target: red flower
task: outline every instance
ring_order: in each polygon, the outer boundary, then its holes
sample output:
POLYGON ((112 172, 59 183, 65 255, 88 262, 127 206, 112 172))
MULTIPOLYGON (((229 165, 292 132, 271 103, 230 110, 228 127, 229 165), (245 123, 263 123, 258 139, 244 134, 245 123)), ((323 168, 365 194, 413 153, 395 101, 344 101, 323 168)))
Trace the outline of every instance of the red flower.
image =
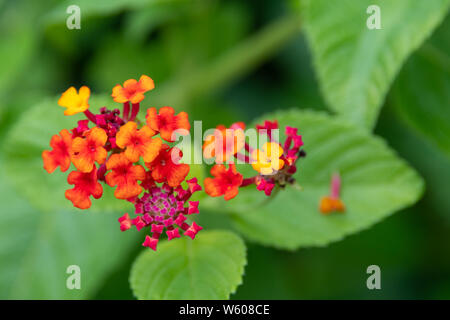
POLYGON ((146 247, 150 248, 155 251, 156 251, 157 245, 159 240, 151 237, 148 235, 146 235, 144 243, 142 245, 146 247))
POLYGON ((275 185, 274 183, 263 178, 259 178, 261 179, 257 179, 256 186, 257 184, 257 190, 265 192, 266 196, 270 196, 275 185))
POLYGON ((148 126, 152 129, 160 132, 160 136, 165 140, 169 142, 173 142, 172 135, 175 130, 179 129, 190 130, 190 125, 188 119, 188 114, 185 112, 181 112, 175 116, 174 114, 175 112, 173 108, 166 106, 160 109, 158 115, 155 107, 148 109, 146 118, 148 126))
POLYGON ((204 228, 198 226, 194 221, 191 226, 184 232, 184 235, 189 236, 191 239, 195 239, 195 237, 198 232, 204 228))
POLYGON ((127 212, 123 216, 118 219, 119 223, 120 223, 120 227, 121 231, 125 231, 131 228, 132 222, 132 220, 127 212))
POLYGON ((180 164, 179 161, 182 156, 181 150, 177 148, 171 148, 164 144, 162 150, 154 161, 150 163, 146 163, 146 165, 152 172, 152 176, 155 181, 159 183, 167 181, 167 184, 172 187, 177 187, 185 178, 189 172, 190 166, 186 164, 180 164))
POLYGON ((67 180, 69 184, 75 185, 73 189, 66 190, 65 195, 68 200, 72 201, 73 205, 78 208, 83 209, 87 209, 91 206, 91 202, 90 198, 91 194, 95 199, 99 199, 102 195, 103 190, 101 184, 97 180, 97 168, 94 166, 91 172, 85 173, 77 171, 72 171, 69 175, 67 180))
POLYGON ((197 177, 196 179, 195 177, 191 179, 186 181, 188 185, 189 190, 192 194, 193 193, 197 191, 201 191, 202 189, 202 188, 198 183, 197 177))
POLYGON ((224 200, 229 200, 235 197, 238 193, 239 186, 241 185, 243 180, 243 176, 236 169, 234 164, 230 164, 228 170, 226 169, 224 165, 217 165, 213 166, 211 170, 211 174, 215 178, 205 178, 204 183, 205 188, 205 192, 212 197, 216 197, 224 195, 224 200))
POLYGON ((279 128, 278 123, 276 120, 274 121, 265 120, 263 125, 256 125, 256 129, 259 131, 261 130, 265 130, 269 133, 271 131, 279 128))
POLYGON ((143 188, 138 184, 138 180, 144 180, 146 176, 145 169, 139 165, 133 165, 133 163, 128 160, 124 153, 113 154, 106 163, 107 170, 113 170, 106 175, 106 181, 108 185, 112 187, 117 186, 114 195, 119 199, 129 199, 140 194, 143 188))
POLYGON ((198 207, 199 205, 199 201, 189 201, 188 214, 194 214, 199 213, 198 207))
POLYGON ((47 150, 43 151, 42 156, 44 164, 44 168, 48 173, 52 173, 59 165, 62 172, 67 171, 70 166, 70 157, 72 141, 72 135, 68 130, 64 129, 60 131, 60 136, 56 135, 52 136, 50 144, 53 150, 49 151, 47 150))
POLYGON ((155 182, 155 181, 152 176, 152 174, 150 171, 146 171, 145 175, 145 179, 143 180, 142 181, 140 185, 144 188, 144 189, 149 190, 156 185, 155 182))

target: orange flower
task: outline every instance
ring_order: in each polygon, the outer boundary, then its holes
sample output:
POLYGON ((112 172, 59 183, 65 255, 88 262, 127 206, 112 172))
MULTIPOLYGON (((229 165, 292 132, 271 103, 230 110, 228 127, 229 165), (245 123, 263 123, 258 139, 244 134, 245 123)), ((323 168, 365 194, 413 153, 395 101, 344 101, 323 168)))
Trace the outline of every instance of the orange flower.
POLYGON ((264 144, 261 150, 257 149, 252 152, 252 156, 253 160, 252 167, 257 171, 264 175, 270 175, 281 169, 284 165, 284 161, 279 158, 283 155, 284 149, 277 143, 273 142, 269 142, 264 144))
POLYGON ((58 104, 63 107, 68 108, 64 112, 65 115, 73 115, 82 112, 86 111, 89 107, 88 101, 90 94, 90 89, 86 86, 82 86, 77 94, 77 90, 73 87, 71 87, 63 93, 58 101, 58 104))
POLYGON ((188 119, 188 114, 185 112, 181 112, 175 116, 174 114, 175 112, 173 108, 166 106, 160 109, 158 115, 155 107, 148 109, 146 118, 148 126, 152 129, 160 132, 161 137, 165 140, 169 142, 173 142, 172 135, 175 130, 179 129, 190 130, 190 125, 188 119))
POLYGON ((78 137, 73 140, 72 147, 72 161, 77 169, 82 172, 90 172, 94 166, 94 162, 96 161, 100 164, 104 163, 107 156, 107 152, 103 146, 104 146, 107 141, 107 136, 104 130, 97 127, 95 127, 85 133, 85 138, 78 137))
POLYGON ((330 187, 330 195, 322 197, 319 204, 319 208, 320 212, 326 215, 335 212, 345 212, 345 206, 343 202, 340 198, 341 178, 339 173, 334 173, 331 180, 330 187))
POLYGON ((144 98, 144 93, 150 90, 154 89, 154 81, 149 77, 145 75, 142 75, 139 80, 131 79, 127 80, 123 83, 123 87, 118 84, 113 88, 112 93, 113 100, 119 103, 123 103, 130 102, 134 104, 141 102, 144 98))
POLYGON ((160 151, 162 144, 161 138, 150 138, 156 133, 147 126, 142 127, 139 131, 136 123, 131 121, 121 127, 116 137, 116 144, 121 148, 126 148, 125 155, 130 162, 137 162, 142 155, 144 162, 150 162, 154 160, 160 151))
POLYGON ((243 178, 242 174, 238 173, 234 164, 230 164, 228 170, 227 170, 225 166, 220 164, 221 165, 214 165, 211 170, 211 174, 215 178, 205 178, 204 183, 205 188, 205 192, 212 197, 216 197, 224 195, 224 200, 229 200, 235 197, 238 193, 239 186, 242 184, 243 178))
POLYGON ((138 180, 144 180, 146 177, 145 169, 139 165, 134 165, 128 159, 123 152, 119 154, 113 154, 106 163, 107 170, 113 170, 106 175, 106 181, 108 185, 112 187, 117 186, 114 195, 119 199, 128 199, 136 196, 140 194, 143 188, 138 184, 138 180))
POLYGON ((74 188, 65 191, 65 197, 72 202, 75 207, 82 209, 87 209, 91 206, 91 202, 90 198, 91 194, 95 199, 99 199, 102 195, 103 190, 101 184, 97 180, 97 168, 94 166, 91 172, 85 173, 77 171, 72 171, 69 175, 67 180, 69 184, 73 184, 74 188))
POLYGON ((229 129, 222 125, 217 126, 213 134, 207 136, 203 145, 203 151, 204 157, 208 159, 216 157, 216 163, 225 163, 229 158, 233 156, 241 150, 245 145, 245 135, 243 130, 245 129, 245 124, 241 122, 233 124, 229 129))
POLYGON ((70 157, 72 141, 72 135, 68 130, 64 129, 59 132, 60 136, 54 134, 51 139, 50 144, 53 150, 49 151, 47 150, 43 151, 42 156, 44 164, 44 168, 48 173, 52 173, 59 165, 61 170, 64 173, 70 166, 70 157))
POLYGON ((181 150, 177 148, 169 148, 169 145, 164 144, 162 149, 158 156, 154 161, 150 163, 146 163, 146 166, 152 171, 152 175, 153 179, 159 183, 167 181, 168 185, 172 187, 177 187, 185 178, 189 172, 190 166, 186 164, 179 164, 179 160, 181 159, 182 155, 181 150))
POLYGON ((323 196, 320 201, 319 210, 324 214, 329 214, 329 213, 338 211, 339 212, 344 212, 345 210, 345 206, 343 202, 338 198, 334 198, 327 196, 323 196))

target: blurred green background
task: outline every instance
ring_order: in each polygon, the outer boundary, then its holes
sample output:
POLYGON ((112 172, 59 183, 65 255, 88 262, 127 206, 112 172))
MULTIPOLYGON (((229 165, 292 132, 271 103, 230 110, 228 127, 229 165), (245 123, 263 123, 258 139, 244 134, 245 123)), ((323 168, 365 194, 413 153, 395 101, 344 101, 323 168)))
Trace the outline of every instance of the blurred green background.
MULTIPOLYGON (((0 1, 0 146, 7 139, 9 130, 27 109, 50 97, 56 102, 56 96, 70 86, 88 85, 94 93, 109 93, 115 84, 146 74, 155 79, 156 87, 146 102, 159 107, 165 105, 188 111, 191 119, 201 119, 204 127, 213 127, 220 123, 229 124, 238 120, 249 121, 275 109, 305 108, 327 110, 327 105, 320 90, 309 46, 302 26, 301 10, 298 1, 259 0, 190 1, 175 0, 45 1, 0 1), (81 30, 67 30, 65 9, 71 4, 80 4, 82 17, 81 30)), ((323 248, 306 248, 293 252, 267 248, 248 242, 248 259, 243 282, 231 299, 450 299, 450 161, 448 149, 450 118, 449 75, 450 21, 448 17, 406 61, 388 93, 374 132, 380 136, 418 171, 427 184, 424 196, 416 205, 393 215, 369 229, 323 248), (380 265, 382 274, 382 290, 368 290, 366 268, 372 264, 380 265), (405 111, 404 105, 418 110, 423 105, 437 118, 405 111), (433 140, 434 125, 440 135, 438 140, 433 140), (439 103, 440 110, 431 109, 439 103)), ((141 249, 135 235, 119 234, 116 223, 117 215, 95 216, 81 212, 41 212, 29 203, 17 188, 13 188, 3 172, 0 176, 0 298, 60 298, 133 299, 128 280, 130 266, 141 249), (53 260, 67 253, 63 243, 74 244, 75 255, 94 271, 84 291, 74 296, 51 276, 56 273, 63 278, 64 273, 53 260), (122 245, 110 244, 112 237, 121 240, 122 245), (96 230, 84 238, 82 230, 96 230), (62 237, 53 230, 67 230, 62 237), (96 242, 96 251, 89 247, 96 242)), ((204 227, 213 229, 228 226, 227 218, 212 216, 206 212, 201 219, 204 227)))

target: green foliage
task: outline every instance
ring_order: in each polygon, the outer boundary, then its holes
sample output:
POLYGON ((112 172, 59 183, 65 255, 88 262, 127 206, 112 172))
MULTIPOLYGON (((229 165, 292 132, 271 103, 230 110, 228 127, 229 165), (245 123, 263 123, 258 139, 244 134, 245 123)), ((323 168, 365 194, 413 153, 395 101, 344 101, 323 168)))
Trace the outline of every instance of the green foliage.
POLYGON ((65 1, 60 1, 58 5, 53 8, 43 19, 48 24, 64 24, 68 16, 66 9, 71 5, 76 5, 80 7, 83 18, 88 17, 92 17, 110 15, 118 13, 124 10, 141 9, 149 6, 156 5, 166 2, 180 3, 187 2, 193 2, 186 0, 99 0, 95 1, 85 0, 79 0, 74 3, 74 1, 67 0, 65 1))
POLYGON ((36 47, 39 39, 39 35, 32 25, 24 22, 35 20, 39 13, 46 9, 47 3, 42 3, 18 1, 15 6, 7 6, 6 4, 4 9, 0 6, 0 36, 2 40, 0 43, 0 62, 7 62, 1 64, 0 81, 0 121, 6 104, 10 100, 8 94, 15 81, 17 81, 20 74, 26 71, 25 67, 27 63, 33 56, 33 51, 36 47))
POLYGON ((401 155, 409 160, 412 166, 418 170, 425 181, 427 187, 422 201, 425 208, 422 213, 427 217, 434 213, 446 219, 450 219, 450 199, 448 196, 448 191, 450 187, 450 158, 444 153, 433 145, 430 140, 419 134, 418 131, 411 130, 407 123, 403 121, 393 105, 390 103, 380 117, 380 124, 377 129, 390 143, 401 155))
POLYGON ((95 85, 103 90, 110 88, 118 82, 113 79, 131 77, 138 72, 136 68, 153 75, 154 79, 159 86, 152 96, 152 104, 157 105, 170 105, 176 108, 183 105, 189 107, 195 98, 208 96, 226 87, 264 62, 279 50, 281 46, 300 32, 300 20, 298 15, 291 15, 279 19, 247 39, 240 41, 247 28, 245 18, 241 15, 230 15, 240 7, 229 5, 223 12, 211 9, 180 21, 164 30, 161 40, 157 39, 147 46, 143 46, 138 43, 130 43, 128 38, 108 39, 92 61, 88 69, 91 80, 95 85), (115 68, 110 68, 119 61, 120 65, 115 68), (219 37, 221 42, 215 42, 219 37))
MULTIPOLYGON (((450 151, 449 74, 449 19, 420 47, 448 12, 449 0, 321 0, 263 1, 154 0, 0 1, 0 157, 0 298, 44 299, 131 298, 128 279, 131 261, 135 262, 129 281, 138 299, 227 299, 244 280, 245 286, 231 297, 240 299, 269 298, 440 298, 446 295, 450 266, 448 255, 450 151), (113 189, 105 186, 103 199, 94 201, 90 211, 75 210, 65 196, 67 172, 45 173, 40 153, 49 147, 50 137, 64 128, 71 129, 82 116, 65 117, 55 95, 70 86, 86 85, 106 95, 91 97, 91 106, 121 107, 109 97, 113 85, 148 73, 157 84, 142 107, 169 105, 188 112, 191 120, 202 120, 203 128, 251 119, 267 111, 283 125, 299 126, 308 156, 302 160, 296 177, 303 190, 290 186, 268 198, 251 187, 241 190, 238 197, 228 202, 197 192, 194 200, 200 200, 199 224, 205 228, 193 242, 187 238, 161 242, 157 252, 146 250, 134 260, 145 235, 132 230, 121 234, 116 219, 132 206, 112 196, 113 189), (343 180, 342 196, 348 212, 324 216, 318 212, 319 198, 328 194, 331 174, 339 170, 343 180), (366 291, 364 267, 375 262, 383 267, 383 291, 366 291), (81 267, 82 290, 66 289, 67 267, 74 264, 81 267), (81 7, 81 30, 66 29, 67 7, 73 3, 81 7), (367 30, 367 8, 371 4, 380 5, 382 30, 367 30), (420 203, 383 223, 373 225, 418 200, 424 188, 422 180, 397 153, 419 172, 428 186, 420 203), (309 111, 279 111, 294 106, 325 109, 324 99, 338 117, 309 111), (235 229, 256 244, 249 244, 249 266, 242 275, 247 257, 244 242, 231 232, 210 230, 235 229), (370 231, 360 233, 325 249, 292 250, 304 247, 326 245, 373 226, 370 231), (365 129, 374 127, 387 93, 389 97, 376 127, 376 138, 365 129), (389 86, 400 73, 391 91, 389 86), (327 283, 326 293, 319 283, 327 283)), ((192 165, 189 177, 204 178, 204 165, 192 165)))
MULTIPOLYGON (((113 214, 106 212, 101 215, 93 215, 87 212, 57 210, 41 212, 31 206, 3 179, 0 183, 0 200, 2 207, 0 214, 0 288, 0 299, 84 299, 92 297, 101 286, 109 274, 127 258, 131 247, 139 243, 135 233, 120 233, 117 221, 119 214, 113 214), (81 290, 69 290, 66 286, 66 280, 69 276, 66 271, 69 265, 78 265, 81 270, 81 290)), ((40 192, 41 197, 50 202, 54 196, 40 192)), ((40 189, 43 183, 33 184, 34 189, 40 189)), ((2 168, 1 175, 6 174, 2 168)))
POLYGON ((448 156, 450 156, 450 58, 448 53, 450 52, 450 39, 447 34, 450 30, 450 20, 448 17, 445 22, 437 31, 429 41, 408 61, 397 79, 390 96, 396 109, 407 123, 428 139, 448 156))
POLYGON ((192 6, 192 1, 165 1, 153 5, 138 11, 131 11, 127 17, 125 27, 124 33, 127 38, 136 42, 143 42, 150 32, 155 30, 159 27, 166 25, 170 22, 174 22, 181 18, 185 15, 189 13, 189 10, 192 6))
POLYGON ((228 299, 231 293, 234 293, 238 285, 242 284, 242 278, 246 261, 246 249, 243 241, 236 235, 227 231, 201 231, 194 241, 185 237, 172 241, 159 244, 157 252, 146 250, 137 258, 132 268, 130 276, 130 283, 135 296, 139 299, 171 299, 175 300, 182 299, 228 299))
POLYGON ((356 126, 322 113, 295 110, 288 112, 280 112, 264 116, 260 119, 276 119, 281 127, 290 126, 297 127, 303 136, 307 158, 299 160, 300 166, 295 176, 303 190, 290 186, 269 198, 252 186, 240 191, 239 196, 225 204, 219 200, 210 201, 209 205, 218 210, 222 209, 232 213, 232 217, 238 229, 248 238, 262 244, 291 250, 307 246, 322 246, 341 239, 345 236, 367 228, 398 210, 416 202, 422 193, 423 187, 422 179, 380 139, 372 136, 356 126), (344 214, 337 213, 329 216, 322 215, 318 209, 320 198, 329 194, 331 174, 338 171, 342 178, 342 198, 347 208, 344 214))
POLYGON ((377 0, 344 0, 337 2, 326 0, 307 0, 305 8, 305 28, 314 58, 317 73, 325 98, 332 109, 357 124, 369 128, 373 128, 376 122, 381 105, 390 86, 405 60, 424 40, 445 16, 450 3, 448 0, 431 0, 427 1, 405 0, 377 0), (365 10, 372 4, 378 5, 381 10, 381 30, 369 30, 366 26, 367 15, 365 10))
MULTIPOLYGON (((50 149, 49 143, 52 136, 59 133, 63 128, 70 129, 76 126, 76 121, 82 119, 82 115, 70 116, 63 116, 64 108, 57 105, 57 97, 43 101, 26 112, 11 130, 5 139, 4 150, 6 173, 6 177, 10 179, 14 187, 18 190, 36 207, 44 211, 50 211, 73 208, 72 203, 64 197, 64 191, 73 187, 67 184, 67 176, 71 169, 64 173, 58 169, 50 175, 43 169, 42 152, 50 149)), ((97 200, 92 199, 93 204, 90 210, 98 212, 125 210, 131 206, 126 201, 116 199, 113 195, 113 188, 103 187, 104 192, 102 198, 97 200)), ((93 112, 103 106, 121 107, 108 96, 91 96, 90 102, 93 112)))

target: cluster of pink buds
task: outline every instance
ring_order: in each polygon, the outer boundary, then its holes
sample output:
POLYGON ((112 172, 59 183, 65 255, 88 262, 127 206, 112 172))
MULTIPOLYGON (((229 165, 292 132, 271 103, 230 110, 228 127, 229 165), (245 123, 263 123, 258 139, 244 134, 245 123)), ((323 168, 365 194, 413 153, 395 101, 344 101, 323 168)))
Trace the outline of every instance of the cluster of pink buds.
POLYGON ((146 227, 150 227, 151 236, 147 235, 143 244, 145 246, 155 250, 161 235, 165 228, 168 240, 170 240, 181 237, 179 228, 183 229, 183 234, 193 239, 202 228, 194 222, 190 225, 186 222, 186 216, 199 213, 198 207, 199 201, 189 201, 194 192, 203 190, 197 182, 197 178, 194 178, 186 181, 189 187, 185 189, 180 185, 175 188, 165 183, 161 187, 156 186, 150 187, 141 197, 134 200, 136 218, 131 219, 128 213, 119 218, 120 228, 123 231, 130 229, 133 224, 138 231, 146 227))
MULTIPOLYGON (((293 127, 287 126, 285 128, 286 140, 285 140, 282 148, 272 135, 272 131, 278 129, 278 125, 277 121, 265 121, 264 125, 257 125, 256 127, 259 133, 266 133, 269 139, 270 151, 271 152, 270 157, 266 154, 269 147, 262 148, 266 155, 269 158, 275 159, 278 157, 278 162, 280 164, 277 170, 273 164, 272 167, 273 171, 268 175, 264 174, 261 169, 257 169, 262 167, 257 163, 253 168, 261 173, 253 179, 257 187, 257 190, 264 191, 266 195, 270 195, 275 186, 283 188, 288 184, 293 184, 296 180, 292 177, 297 171, 297 160, 301 157, 306 157, 306 152, 300 149, 303 145, 302 136, 298 134, 298 129, 293 127), (275 153, 272 151, 279 149, 275 153)), ((249 180, 244 179, 244 183, 253 182, 250 177, 249 180)), ((264 157, 259 153, 260 158, 264 157)))

